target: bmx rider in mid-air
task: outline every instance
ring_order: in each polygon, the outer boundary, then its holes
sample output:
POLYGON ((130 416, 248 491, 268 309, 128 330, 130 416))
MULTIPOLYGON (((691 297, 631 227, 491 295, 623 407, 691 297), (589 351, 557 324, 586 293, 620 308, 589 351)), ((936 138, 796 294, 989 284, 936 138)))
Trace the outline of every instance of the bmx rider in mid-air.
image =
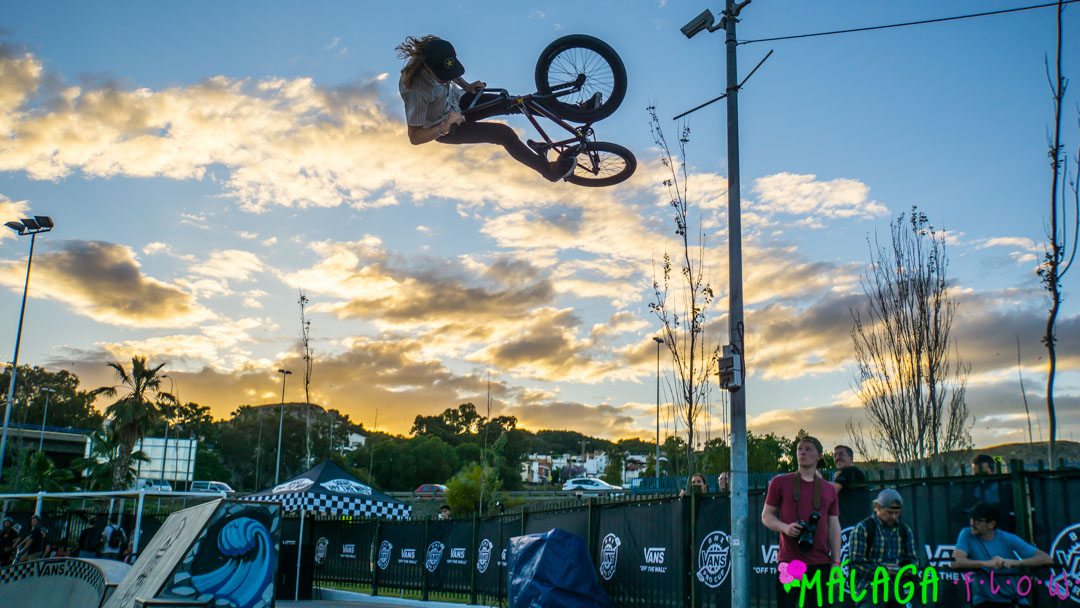
POLYGON ((396 48, 400 59, 406 60, 399 82, 399 92, 404 102, 409 140, 414 146, 433 141, 448 144, 492 143, 503 146, 512 158, 534 170, 550 181, 559 181, 574 173, 576 162, 576 154, 565 154, 553 162, 536 152, 520 139, 512 128, 502 123, 481 121, 485 118, 512 113, 508 104, 498 104, 467 115, 461 109, 470 107, 473 98, 480 94, 480 102, 486 102, 488 96, 480 93, 486 85, 483 81, 467 82, 462 78, 465 70, 457 58, 455 49, 448 41, 429 35, 418 38, 410 36, 396 48))

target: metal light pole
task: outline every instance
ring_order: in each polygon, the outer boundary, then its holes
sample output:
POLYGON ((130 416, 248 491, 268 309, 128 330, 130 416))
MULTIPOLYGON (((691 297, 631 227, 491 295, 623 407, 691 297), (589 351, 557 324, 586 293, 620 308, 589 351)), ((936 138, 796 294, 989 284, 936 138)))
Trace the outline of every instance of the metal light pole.
POLYGON ((657 345, 656 391, 656 447, 654 475, 656 482, 656 488, 659 492, 660 449, 660 433, 659 429, 660 423, 660 395, 659 372, 660 345, 665 343, 664 339, 654 336, 653 339, 657 345))
MULTIPOLYGON (((726 97, 727 103, 728 202, 729 276, 729 346, 725 346, 725 359, 729 359, 732 366, 728 371, 735 380, 726 386, 731 396, 731 492, 730 504, 731 540, 730 544, 732 608, 746 608, 749 604, 749 514, 746 434, 745 353, 743 338, 744 332, 741 225, 740 170, 738 119, 738 92, 742 85, 737 78, 737 49, 736 26, 741 10, 752 1, 725 0, 725 8, 720 25, 714 26, 714 16, 706 9, 680 30, 688 39, 702 31, 712 32, 724 28, 726 35, 726 89, 724 95, 694 108, 691 112, 726 97)), ((756 66, 747 78, 757 70, 756 66)))
POLYGON ((46 397, 42 421, 42 426, 39 441, 39 453, 43 448, 43 441, 44 433, 47 417, 47 411, 51 394, 56 392, 56 389, 46 388, 42 388, 41 390, 46 393, 46 397))
POLYGON ((282 391, 281 404, 279 414, 279 432, 277 448, 277 460, 275 472, 275 485, 276 487, 279 483, 281 456, 281 447, 283 423, 283 413, 285 390, 285 384, 286 376, 291 374, 291 371, 284 369, 280 369, 276 371, 282 375, 282 391))
MULTIPOLYGON (((738 4, 733 0, 726 0, 724 19, 726 27, 727 117, 728 178, 729 298, 729 338, 732 350, 740 356, 745 367, 746 356, 743 342, 744 326, 741 233, 740 167, 739 144, 737 54, 736 25, 740 11, 750 0, 738 4)), ((746 373, 744 367, 741 374, 744 385, 731 391, 732 443, 732 481, 730 506, 732 570, 732 608, 746 608, 749 604, 749 526, 748 471, 746 435, 746 373)))
MULTIPOLYGON (((166 430, 164 438, 163 457, 161 477, 161 481, 164 482, 165 478, 165 473, 167 461, 167 454, 168 440, 171 423, 171 415, 166 418, 166 430)), ((174 380, 172 376, 166 374, 162 376, 169 379, 170 383, 170 389, 169 394, 175 397, 174 388, 174 380)))
POLYGON ((31 243, 18 327, 4 418, 2 435, 0 435, 0 477, 2 477, 3 461, 6 454, 6 446, 10 415, 13 408, 13 402, 22 329, 30 275, 32 264, 32 256, 37 234, 50 231, 54 226, 53 220, 47 216, 36 216, 32 219, 26 217, 20 221, 9 221, 4 224, 14 230, 21 236, 27 234, 31 234, 31 243))

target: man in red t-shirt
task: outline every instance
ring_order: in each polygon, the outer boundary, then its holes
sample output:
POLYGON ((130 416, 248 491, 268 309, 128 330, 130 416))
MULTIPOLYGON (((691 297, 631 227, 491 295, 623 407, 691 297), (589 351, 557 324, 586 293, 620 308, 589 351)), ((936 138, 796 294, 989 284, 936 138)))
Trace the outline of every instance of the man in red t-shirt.
MULTIPOLYGON (((785 564, 798 559, 808 565, 803 580, 811 579, 817 570, 821 572, 821 586, 826 584, 831 566, 840 566, 841 542, 837 490, 829 483, 824 481, 818 472, 818 465, 823 453, 821 443, 815 438, 808 436, 800 440, 797 446, 798 472, 776 476, 770 482, 761 518, 764 525, 771 530, 780 534, 778 561, 785 564), (805 552, 800 549, 798 539, 803 530, 802 522, 809 522, 814 511, 820 514, 811 550, 805 552)), ((777 608, 798 607, 800 593, 798 587, 793 587, 789 594, 777 578, 777 608)), ((816 594, 807 593, 807 606, 816 606, 816 594)))

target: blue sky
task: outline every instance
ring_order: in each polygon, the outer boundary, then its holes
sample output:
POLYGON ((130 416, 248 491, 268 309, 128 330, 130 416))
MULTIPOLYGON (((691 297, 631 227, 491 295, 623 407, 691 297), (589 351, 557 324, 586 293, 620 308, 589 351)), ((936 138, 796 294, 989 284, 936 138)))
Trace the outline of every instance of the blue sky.
MULTIPOLYGON (((670 136, 678 129, 668 118, 719 94, 724 87, 722 34, 685 39, 677 29, 709 4, 651 1, 508 5, 504 3, 280 3, 22 3, 5 8, 0 59, 0 209, 5 219, 29 213, 53 215, 58 229, 39 240, 20 362, 75 369, 90 387, 108 382, 103 362, 137 352, 170 364, 184 398, 207 404, 221 417, 240 404, 275 401, 278 366, 297 366, 298 289, 310 297, 315 369, 312 398, 370 425, 378 406, 380 427, 405 433, 413 417, 484 398, 490 371, 496 407, 531 428, 572 428, 604 437, 649 436, 654 408, 654 319, 648 311, 653 262, 673 246, 657 151, 648 132, 646 106, 655 103, 670 136), (428 33, 452 40, 469 77, 524 93, 531 91, 535 57, 551 39, 569 33, 589 33, 611 43, 626 63, 631 85, 620 111, 596 126, 599 137, 632 148, 641 163, 635 178, 615 188, 592 190, 541 181, 491 147, 408 146, 393 47, 407 35, 428 33)), ((972 366, 969 400, 978 445, 1024 440, 1025 427, 1016 379, 1015 335, 1021 339, 1029 401, 1041 413, 1045 354, 1038 341, 1046 310, 1034 271, 1044 233, 1049 177, 1045 153, 1051 106, 1042 59, 1053 48, 1054 10, 1044 9, 956 22, 739 47, 741 74, 776 50, 740 95, 751 429, 792 434, 803 425, 827 442, 842 439, 844 421, 861 416, 853 399, 849 307, 858 303, 858 277, 867 259, 866 235, 887 233, 890 218, 916 205, 949 234, 959 350, 972 366)), ((878 3, 759 0, 746 8, 739 32, 744 40, 957 15, 1033 4, 1003 1, 878 3)), ((724 103, 691 116, 690 192, 705 221, 714 286, 726 287, 724 248, 726 157, 724 103)), ((1079 422, 1077 275, 1069 275, 1060 329, 1062 368, 1057 391, 1062 427, 1079 422)), ((28 243, 5 233, 0 241, 0 307, 17 311, 28 243)), ((1066 75, 1074 75, 1080 12, 1066 10, 1066 75)), ((1076 90, 1066 101, 1066 143, 1076 153, 1076 90)), ((0 344, 14 344, 15 321, 0 326, 0 344)), ((508 123, 528 135, 524 120, 510 117, 508 123)), ((286 397, 301 398, 294 381, 286 397)))

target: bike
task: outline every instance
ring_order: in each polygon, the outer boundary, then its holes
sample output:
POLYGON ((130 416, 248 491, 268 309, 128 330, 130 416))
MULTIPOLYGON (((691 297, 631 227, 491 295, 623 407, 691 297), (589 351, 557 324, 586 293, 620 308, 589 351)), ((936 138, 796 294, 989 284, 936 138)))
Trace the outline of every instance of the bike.
POLYGON ((546 157, 550 151, 559 155, 576 154, 578 167, 564 181, 586 187, 610 186, 626 181, 634 172, 638 163, 632 152, 619 144, 596 140, 592 125, 615 112, 625 97, 627 82, 626 70, 621 59, 609 45, 595 37, 577 34, 561 37, 549 44, 539 56, 535 70, 536 92, 525 95, 512 95, 505 89, 487 88, 463 98, 462 104, 465 120, 480 120, 491 116, 521 113, 541 135, 543 141, 528 140, 528 145, 537 153, 546 157), (555 141, 541 126, 538 117, 546 118, 568 132, 569 136, 555 141))

